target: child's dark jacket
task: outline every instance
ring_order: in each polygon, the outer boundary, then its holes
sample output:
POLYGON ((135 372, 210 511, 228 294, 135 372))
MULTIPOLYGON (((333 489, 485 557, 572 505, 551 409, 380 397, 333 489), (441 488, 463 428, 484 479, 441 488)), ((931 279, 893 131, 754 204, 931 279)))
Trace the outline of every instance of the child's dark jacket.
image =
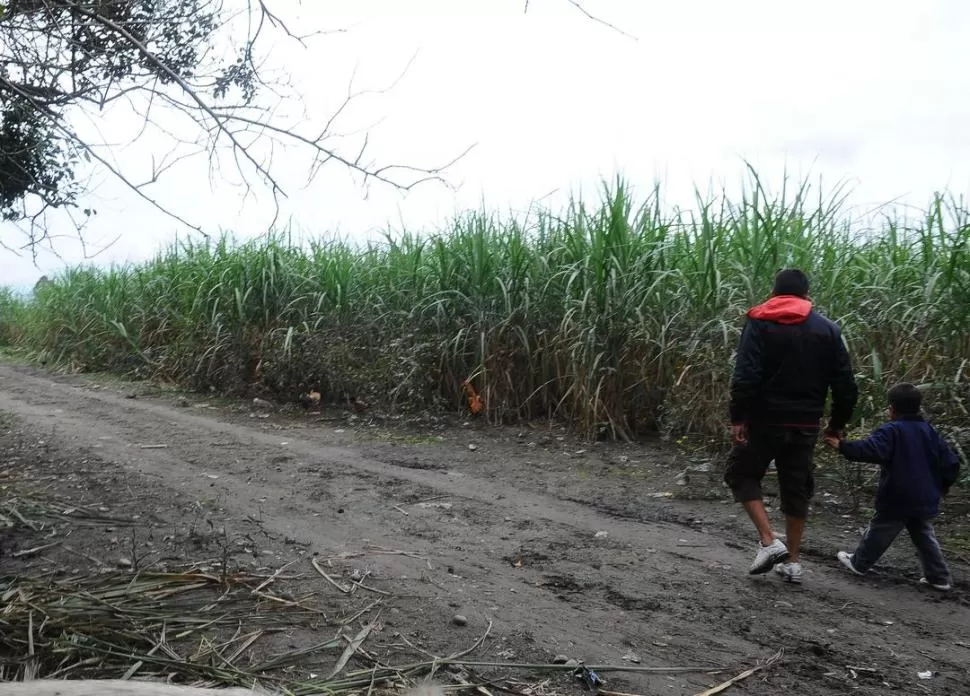
POLYGON ((920 416, 909 416, 899 418, 880 427, 867 439, 856 441, 842 440, 838 451, 849 460, 881 464, 882 469, 876 496, 876 513, 886 519, 930 519, 938 515, 941 498, 957 480, 960 465, 957 455, 933 427, 920 416))

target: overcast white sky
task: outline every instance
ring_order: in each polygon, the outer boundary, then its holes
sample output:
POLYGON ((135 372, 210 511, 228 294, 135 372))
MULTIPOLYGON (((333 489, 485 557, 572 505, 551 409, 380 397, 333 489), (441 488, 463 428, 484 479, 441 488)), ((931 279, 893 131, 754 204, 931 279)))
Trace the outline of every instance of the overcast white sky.
MULTIPOLYGON (((430 230, 467 206, 519 211, 546 195, 553 204, 580 187, 592 192, 600 179, 620 173, 645 190, 662 179, 668 201, 689 203, 692 187, 739 183, 745 158, 755 164, 765 179, 778 181, 786 164, 794 176, 811 171, 833 184, 844 179, 853 184, 853 202, 861 207, 897 199, 922 205, 935 190, 970 193, 970 74, 965 45, 970 32, 970 4, 960 0, 817 0, 811 3, 773 0, 585 0, 584 7, 636 37, 632 40, 586 19, 565 0, 531 0, 529 14, 523 15, 523 0, 305 0, 301 9, 291 0, 275 0, 283 15, 298 20, 300 27, 349 30, 315 40, 307 51, 288 44, 271 53, 270 62, 291 72, 312 117, 321 123, 341 100, 354 69, 358 88, 389 84, 417 51, 417 58, 392 92, 363 101, 338 124, 345 132, 382 120, 371 132, 371 155, 379 160, 433 165, 477 144, 448 174, 458 192, 431 183, 407 195, 372 186, 369 197, 335 164, 304 192, 293 186, 283 214, 305 233, 370 239, 388 226, 430 230)), ((225 228, 244 238, 265 232, 273 211, 267 199, 243 205, 237 188, 223 185, 212 191, 206 161, 199 159, 176 170, 153 191, 171 207, 209 230, 225 228)), ((95 263, 144 259, 184 230, 109 180, 97 187, 98 220, 87 231, 90 247, 122 235, 95 263)), ((0 251, 2 282, 20 286, 84 258, 78 245, 66 237, 55 245, 63 260, 43 251, 36 268, 29 256, 0 251)), ((148 138, 115 154, 123 167, 148 172, 151 151, 171 145, 148 138)), ((278 154, 273 165, 286 181, 295 185, 303 171, 278 154)), ((126 127, 110 112, 98 126, 105 133, 126 127)), ((3 241, 16 244, 16 232, 4 228, 3 241)))

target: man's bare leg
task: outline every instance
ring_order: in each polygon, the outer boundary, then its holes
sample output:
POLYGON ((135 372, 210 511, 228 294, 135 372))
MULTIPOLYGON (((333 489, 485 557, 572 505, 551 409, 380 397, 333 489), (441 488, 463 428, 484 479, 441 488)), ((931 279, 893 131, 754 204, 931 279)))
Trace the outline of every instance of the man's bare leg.
POLYGON ((805 527, 806 520, 801 518, 796 518, 788 516, 786 519, 786 540, 789 551, 789 563, 798 563, 801 543, 805 527))
POLYGON ((759 534, 762 546, 769 546, 774 540, 774 536, 767 513, 762 500, 753 500, 749 501, 745 501, 743 505, 749 517, 755 526, 759 534))

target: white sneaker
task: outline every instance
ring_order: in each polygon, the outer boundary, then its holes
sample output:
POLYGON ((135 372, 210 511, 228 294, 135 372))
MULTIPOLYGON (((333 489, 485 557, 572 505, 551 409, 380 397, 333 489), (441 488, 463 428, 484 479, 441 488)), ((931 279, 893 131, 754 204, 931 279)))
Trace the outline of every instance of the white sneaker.
POLYGON ((800 563, 780 563, 774 566, 774 571, 783 581, 794 584, 802 584, 803 569, 800 563))
POLYGON ((838 551, 837 557, 841 564, 851 572, 856 575, 864 575, 854 567, 851 554, 845 551, 838 551))
POLYGON ((952 585, 949 583, 930 583, 925 577, 921 577, 919 582, 923 585, 927 585, 936 590, 946 592, 952 590, 952 585))
POLYGON ((760 544, 754 561, 748 573, 754 575, 766 573, 771 570, 776 564, 781 563, 788 559, 789 553, 787 546, 777 538, 770 545, 764 546, 760 544))

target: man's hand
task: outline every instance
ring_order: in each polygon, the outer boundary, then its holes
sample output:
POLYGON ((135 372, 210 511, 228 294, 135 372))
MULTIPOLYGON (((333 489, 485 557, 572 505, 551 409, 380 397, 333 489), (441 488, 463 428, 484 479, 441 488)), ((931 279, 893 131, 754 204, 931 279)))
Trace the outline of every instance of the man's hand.
POLYGON ((824 436, 823 439, 826 445, 835 450, 839 449, 841 438, 838 434, 831 434, 827 432, 824 436))
POLYGON ((845 431, 841 429, 837 429, 829 425, 824 431, 823 436, 827 438, 828 437, 834 437, 838 439, 843 439, 845 436, 845 431))
POLYGON ((730 430, 732 443, 736 445, 745 445, 748 443, 747 430, 747 426, 744 424, 732 424, 730 430))

